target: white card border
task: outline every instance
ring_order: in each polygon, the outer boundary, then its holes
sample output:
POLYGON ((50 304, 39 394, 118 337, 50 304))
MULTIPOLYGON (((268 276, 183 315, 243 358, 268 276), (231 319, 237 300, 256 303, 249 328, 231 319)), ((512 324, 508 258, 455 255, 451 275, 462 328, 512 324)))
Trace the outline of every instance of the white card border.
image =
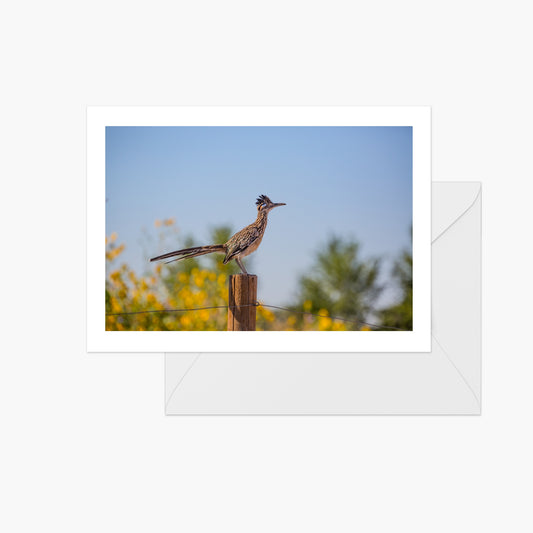
POLYGON ((308 352, 430 352, 431 346, 431 107, 247 107, 87 107, 87 351, 94 352, 308 352), (136 332, 105 331, 105 259, 104 248, 105 226, 105 130, 106 126, 413 126, 413 332, 386 331, 358 332, 136 332))

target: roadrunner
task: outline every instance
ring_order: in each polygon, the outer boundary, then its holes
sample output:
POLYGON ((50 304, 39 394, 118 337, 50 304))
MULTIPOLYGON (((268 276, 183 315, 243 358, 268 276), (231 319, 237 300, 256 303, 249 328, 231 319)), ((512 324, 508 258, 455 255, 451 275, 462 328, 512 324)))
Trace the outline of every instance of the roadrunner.
POLYGON ((273 203, 266 195, 262 195, 257 198, 256 203, 258 212, 257 218, 254 222, 235 234, 224 244, 188 248, 167 253, 150 259, 150 261, 155 261, 177 257, 171 261, 167 261, 167 263, 217 252, 226 254, 223 263, 226 264, 234 258, 243 274, 248 274, 241 260, 243 257, 247 256, 256 250, 260 244, 264 235, 267 224, 268 213, 275 207, 286 205, 285 203, 273 203))

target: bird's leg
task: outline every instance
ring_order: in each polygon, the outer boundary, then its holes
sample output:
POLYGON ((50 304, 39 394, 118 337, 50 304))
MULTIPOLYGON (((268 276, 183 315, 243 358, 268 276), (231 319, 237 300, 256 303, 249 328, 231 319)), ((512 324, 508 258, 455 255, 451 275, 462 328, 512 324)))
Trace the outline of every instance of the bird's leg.
POLYGON ((249 275, 248 274, 244 266, 239 257, 237 257, 235 258, 238 265, 241 269, 243 274, 249 275))

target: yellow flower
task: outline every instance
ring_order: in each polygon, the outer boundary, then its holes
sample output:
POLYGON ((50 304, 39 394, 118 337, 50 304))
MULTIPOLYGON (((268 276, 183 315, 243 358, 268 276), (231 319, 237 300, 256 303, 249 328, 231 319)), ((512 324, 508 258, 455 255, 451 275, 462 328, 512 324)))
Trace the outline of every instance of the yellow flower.
POLYGON ((319 313, 317 314, 322 315, 318 320, 319 330, 324 331, 324 330, 328 330, 332 325, 332 319, 327 316, 328 315, 328 311, 324 309, 320 309, 319 313))
POLYGON ((340 322, 336 321, 334 321, 332 326, 332 330, 335 331, 346 331, 346 325, 340 322))
POLYGON ((274 313, 269 310, 262 307, 260 307, 259 310, 260 315, 266 320, 270 322, 272 322, 275 320, 275 316, 274 313))
POLYGON ((198 274, 194 276, 194 281, 196 285, 197 286, 201 288, 203 287, 205 279, 205 277, 200 274, 198 274))
POLYGON ((146 300, 148 305, 155 304, 157 301, 156 297, 151 293, 150 293, 146 296, 146 300))
POLYGON ((332 321, 330 318, 320 317, 318 321, 319 326, 319 330, 322 331, 328 330, 331 327, 332 321))

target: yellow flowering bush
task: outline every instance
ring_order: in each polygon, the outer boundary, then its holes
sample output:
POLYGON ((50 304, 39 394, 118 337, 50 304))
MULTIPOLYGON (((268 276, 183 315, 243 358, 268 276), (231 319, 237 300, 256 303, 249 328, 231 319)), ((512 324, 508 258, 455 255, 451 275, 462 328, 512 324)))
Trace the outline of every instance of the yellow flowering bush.
MULTIPOLYGON (((120 263, 120 257, 125 248, 125 243, 117 244, 118 235, 114 233, 106 239, 106 330, 129 331, 179 331, 223 331, 227 329, 228 284, 230 275, 239 270, 234 264, 223 265, 221 257, 210 256, 207 263, 195 259, 163 265, 159 263, 151 265, 151 271, 140 276, 124 262, 120 263), (195 309, 190 311, 179 311, 179 309, 195 309)), ((330 318, 327 309, 320 309, 319 316, 306 315, 273 309, 259 305, 257 309, 257 330, 279 331, 284 330, 305 330, 338 331, 347 329, 344 323, 330 318)), ((174 230, 174 219, 155 221, 156 228, 174 230)), ((305 301, 303 311, 308 311, 313 308, 312 303, 305 301)))

